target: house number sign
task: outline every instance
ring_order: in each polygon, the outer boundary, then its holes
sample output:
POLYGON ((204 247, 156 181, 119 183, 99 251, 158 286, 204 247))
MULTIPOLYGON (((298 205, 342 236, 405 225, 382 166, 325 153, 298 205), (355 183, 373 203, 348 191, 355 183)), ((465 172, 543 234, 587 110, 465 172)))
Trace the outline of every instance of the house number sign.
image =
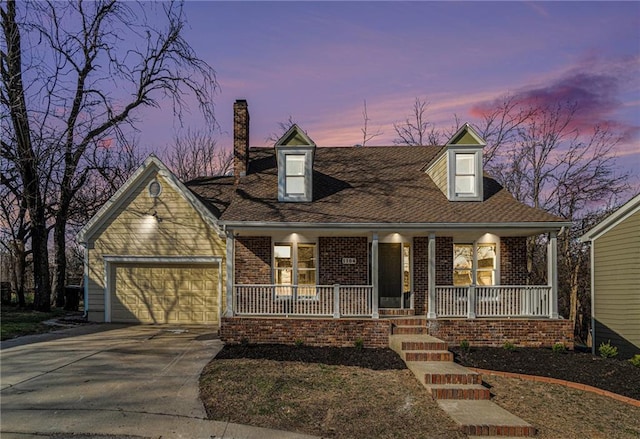
POLYGON ((342 258, 342 264, 347 265, 351 265, 356 264, 356 258, 342 258))

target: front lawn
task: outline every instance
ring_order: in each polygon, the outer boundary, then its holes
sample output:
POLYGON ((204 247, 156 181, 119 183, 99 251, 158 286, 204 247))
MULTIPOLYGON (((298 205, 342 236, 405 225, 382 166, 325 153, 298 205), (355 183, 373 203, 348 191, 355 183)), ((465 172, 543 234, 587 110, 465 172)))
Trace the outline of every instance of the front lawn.
POLYGON ((63 316, 66 312, 61 309, 54 309, 50 312, 41 312, 25 309, 19 309, 18 307, 10 305, 2 305, 0 316, 0 340, 4 340, 13 338, 24 335, 42 333, 51 331, 52 327, 41 323, 44 321, 63 316))
MULTIPOLYGON (((268 345, 225 346, 203 371, 200 381, 200 394, 210 419, 299 432, 330 438, 430 438, 453 439, 465 437, 448 416, 438 406, 394 352, 388 349, 320 348, 268 345)), ((537 439, 577 438, 621 438, 640 437, 640 408, 602 396, 557 385, 497 377, 484 377, 495 402, 538 428, 537 439)))

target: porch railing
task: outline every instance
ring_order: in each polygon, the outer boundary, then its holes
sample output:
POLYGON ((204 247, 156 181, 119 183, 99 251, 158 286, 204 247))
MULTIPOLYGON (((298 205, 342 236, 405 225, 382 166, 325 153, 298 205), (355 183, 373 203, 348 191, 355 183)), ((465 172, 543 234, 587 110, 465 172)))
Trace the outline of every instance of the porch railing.
POLYGON ((331 286, 317 285, 249 285, 239 284, 234 286, 234 311, 236 315, 267 315, 290 316, 320 316, 337 318, 342 317, 373 316, 373 287, 369 285, 335 285, 331 286))
POLYGON ((551 286, 471 286, 467 287, 445 286, 436 286, 436 317, 546 317, 550 315, 550 304, 551 286))

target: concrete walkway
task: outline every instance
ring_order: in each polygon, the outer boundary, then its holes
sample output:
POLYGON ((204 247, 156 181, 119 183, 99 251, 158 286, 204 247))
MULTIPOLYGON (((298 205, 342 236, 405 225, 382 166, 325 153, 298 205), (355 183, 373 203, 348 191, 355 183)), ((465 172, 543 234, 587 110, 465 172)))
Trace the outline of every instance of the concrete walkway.
POLYGON ((208 420, 198 394, 198 381, 201 370, 223 346, 209 328, 197 327, 182 328, 155 326, 90 325, 57 332, 2 342, 0 354, 0 431, 2 438, 59 437, 59 433, 74 434, 80 438, 86 435, 100 435, 104 437, 222 438, 248 439, 269 438, 297 439, 311 436, 208 420))

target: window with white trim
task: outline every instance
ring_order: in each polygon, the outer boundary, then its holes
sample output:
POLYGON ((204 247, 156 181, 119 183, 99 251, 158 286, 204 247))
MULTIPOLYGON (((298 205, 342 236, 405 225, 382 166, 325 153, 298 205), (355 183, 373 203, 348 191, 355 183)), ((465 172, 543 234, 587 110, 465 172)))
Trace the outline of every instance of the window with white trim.
POLYGON ((477 192, 476 163, 476 153, 455 153, 455 180, 454 184, 456 196, 476 196, 477 192))
POLYGON ((305 194, 305 155, 301 154, 285 154, 285 191, 286 195, 301 195, 305 194))
POLYGON ((477 244, 454 244, 453 251, 453 282, 454 286, 468 286, 474 283, 474 276, 476 285, 487 286, 495 285, 496 271, 497 264, 496 247, 496 243, 479 243, 477 244))
POLYGON ((276 295, 281 297, 292 296, 295 288, 298 297, 316 297, 316 291, 317 267, 316 247, 316 243, 284 243, 274 245, 274 282, 276 286, 276 295))

